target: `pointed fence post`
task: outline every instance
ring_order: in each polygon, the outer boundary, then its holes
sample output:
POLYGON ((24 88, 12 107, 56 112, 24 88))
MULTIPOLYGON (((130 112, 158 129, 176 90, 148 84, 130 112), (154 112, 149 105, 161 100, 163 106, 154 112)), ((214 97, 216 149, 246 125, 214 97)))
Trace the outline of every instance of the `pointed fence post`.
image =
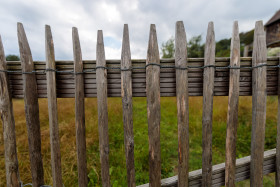
MULTIPOLYGON (((13 111, 13 107, 11 94, 9 88, 9 83, 8 76, 6 72, 0 72, 0 111, 2 122, 3 127, 4 147, 5 157, 6 179, 6 186, 13 187, 20 187, 20 180, 18 164, 17 151, 16 146, 15 123, 13 111)), ((5 57, 4 48, 2 42, 1 35, 0 38, 0 71, 6 71, 7 67, 5 57)))
POLYGON ((37 89, 36 77, 35 73, 31 73, 34 69, 34 65, 31 52, 25 32, 22 24, 18 22, 17 26, 18 32, 18 40, 20 53, 21 63, 23 73, 22 78, 23 76, 23 85, 24 97, 25 109, 26 121, 28 136, 29 150, 30 160, 32 179, 33 186, 39 186, 44 185, 44 175, 42 158, 41 151, 41 137, 40 130, 39 109, 37 89))

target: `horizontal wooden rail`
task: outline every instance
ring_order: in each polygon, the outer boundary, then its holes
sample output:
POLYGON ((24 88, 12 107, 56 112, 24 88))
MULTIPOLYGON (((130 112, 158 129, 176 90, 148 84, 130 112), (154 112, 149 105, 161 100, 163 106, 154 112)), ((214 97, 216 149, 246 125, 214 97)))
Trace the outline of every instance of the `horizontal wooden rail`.
MULTIPOLYGON (((174 68, 162 68, 160 71, 160 88, 161 96, 176 96, 176 74, 174 68)), ((75 86, 74 75, 70 74, 63 74, 59 73, 57 76, 57 96, 61 98, 75 98, 75 86)), ((188 69, 188 80, 189 96, 203 96, 203 70, 199 69, 188 69)), ((214 95, 219 96, 227 96, 229 89, 229 69, 215 69, 214 88, 214 95)), ((132 81, 133 97, 146 97, 146 69, 134 69, 132 73, 132 81)), ((108 97, 121 97, 121 72, 118 70, 111 70, 108 71, 108 97)), ((248 96, 252 94, 252 70, 248 69, 240 69, 240 96, 248 96)), ((12 96, 14 98, 23 98, 23 86, 22 75, 18 73, 13 73, 8 75, 9 77, 12 96)), ((278 68, 267 68, 267 95, 277 95, 278 83, 278 68)), ((96 97, 97 93, 96 82, 96 73, 87 73, 84 75, 85 93, 85 97, 96 97)), ((36 74, 37 82, 38 98, 47 98, 47 93, 46 74, 36 74)), ((56 61, 56 68, 59 70, 73 70, 73 61, 56 61)), ((188 66, 204 66, 204 58, 188 58, 188 66)), ((215 65, 223 67, 228 66, 231 58, 215 58, 215 65)), ((21 70, 21 66, 20 62, 7 62, 7 70, 21 70)), ((240 62, 241 66, 252 67, 252 58, 248 57, 243 57, 240 62)), ((143 67, 147 64, 145 59, 141 59, 139 60, 132 60, 132 67, 143 67)), ((280 61, 280 57, 271 57, 267 59, 267 65, 278 65, 280 61)), ((107 67, 120 67, 120 60, 106 60, 107 67)), ((96 67, 96 61, 83 61, 85 70, 96 67)), ((172 59, 161 59, 160 64, 174 66, 176 60, 172 59)), ((41 70, 45 69, 45 62, 39 61, 41 62, 35 61, 35 70, 41 70)))
MULTIPOLYGON (((250 179, 250 168, 251 156, 247 156, 236 160, 236 167, 235 182, 238 182, 243 180, 250 179)), ((276 153, 276 149, 272 149, 264 152, 263 173, 265 175, 270 173, 275 172, 276 153)), ((212 169, 212 186, 216 187, 225 185, 225 163, 221 163, 223 164, 214 165, 212 169)), ((202 174, 202 169, 198 169, 200 170, 196 170, 189 173, 189 186, 192 187, 201 186, 202 174)), ((161 181, 161 186, 168 187, 177 187, 178 180, 178 176, 174 176, 169 178, 163 179, 161 181)), ((144 184, 139 186, 137 187, 147 187, 150 185, 148 184, 144 184)))

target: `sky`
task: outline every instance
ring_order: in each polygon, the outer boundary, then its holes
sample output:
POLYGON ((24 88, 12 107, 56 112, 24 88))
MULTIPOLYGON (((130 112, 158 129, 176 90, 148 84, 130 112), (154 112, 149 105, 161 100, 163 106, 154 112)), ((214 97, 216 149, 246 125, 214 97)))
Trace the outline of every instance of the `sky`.
POLYGON ((0 31, 6 55, 11 54, 19 55, 17 35, 17 22, 23 23, 32 53, 34 60, 45 60, 45 26, 46 24, 51 26, 54 43, 55 53, 56 60, 73 60, 72 33, 72 27, 78 27, 79 35, 82 51, 83 60, 92 60, 96 58, 96 48, 97 30, 103 30, 106 59, 121 59, 121 52, 123 25, 128 23, 130 36, 131 53, 132 59, 145 59, 147 55, 149 32, 150 24, 156 24, 158 42, 160 47, 162 43, 175 36, 175 27, 176 21, 183 21, 186 29, 187 39, 201 34, 204 44, 205 40, 208 22, 213 20, 215 29, 215 35, 216 41, 225 38, 231 38, 232 24, 236 19, 239 23, 239 32, 245 32, 254 28, 256 21, 261 20, 266 23, 280 7, 280 0, 0 0, 0 31))

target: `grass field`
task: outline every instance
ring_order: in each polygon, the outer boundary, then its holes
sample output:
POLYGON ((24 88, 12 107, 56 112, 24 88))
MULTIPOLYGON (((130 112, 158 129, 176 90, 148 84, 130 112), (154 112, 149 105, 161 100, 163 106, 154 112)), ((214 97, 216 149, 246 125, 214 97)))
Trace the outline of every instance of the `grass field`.
MULTIPOLYGON (((62 162, 62 173, 65 186, 77 186, 77 166, 76 151, 75 130, 74 99, 58 99, 59 121, 62 162)), ((122 116, 122 105, 121 98, 108 98, 109 122, 110 162, 110 174, 112 186, 126 186, 126 176, 122 116)), ((167 98, 162 97, 161 100, 161 142, 162 178, 170 177, 177 173, 177 123, 176 98, 171 97, 167 98)), ((135 144, 135 159, 136 179, 137 185, 147 183, 149 179, 148 170, 148 133, 146 103, 146 98, 133 98, 133 112, 135 144)), ((97 102, 96 98, 87 98, 85 103, 87 154, 87 161, 89 182, 89 186, 100 186, 101 178, 100 171, 97 114, 97 102)), ((190 105, 189 121, 190 143, 190 171, 201 168, 202 142, 202 97, 191 97, 189 101, 190 105)), ((28 151, 27 135, 23 100, 13 100, 14 111, 16 126, 16 135, 20 175, 22 181, 25 183, 31 182, 31 178, 28 151)), ((226 121, 228 97, 214 97, 213 124, 213 164, 224 162, 225 158, 226 121)), ((252 107, 251 97, 240 97, 239 108, 239 119, 237 147, 237 154, 238 158, 250 155, 251 125, 251 105, 252 107)), ((47 99, 39 99, 40 113, 43 160, 46 184, 52 185, 51 172, 49 133, 47 99)), ((277 97, 268 97, 267 104, 267 117, 265 147, 266 150, 275 148, 276 144, 277 100, 277 97)), ((3 137, 2 128, 0 128, 0 186, 5 186, 5 175, 4 156, 3 137)), ((274 186, 274 174, 271 174, 264 178, 264 186, 274 186)), ((245 181, 237 184, 237 186, 245 186, 249 185, 249 181, 245 181)))

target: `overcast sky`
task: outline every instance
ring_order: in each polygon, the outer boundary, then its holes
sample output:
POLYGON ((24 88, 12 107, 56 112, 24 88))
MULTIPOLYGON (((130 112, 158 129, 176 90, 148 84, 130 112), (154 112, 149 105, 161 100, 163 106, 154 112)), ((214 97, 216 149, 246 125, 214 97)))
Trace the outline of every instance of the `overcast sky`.
POLYGON ((256 21, 263 20, 264 24, 268 21, 271 16, 280 8, 280 0, 160 0, 85 0, 0 0, 0 34, 2 38, 5 50, 5 54, 19 54, 17 35, 17 22, 22 22, 24 26, 29 42, 34 60, 45 60, 44 25, 47 24, 51 26, 54 42, 56 59, 63 60, 68 60, 73 59, 72 42, 72 27, 74 26, 78 28, 83 55, 83 59, 95 59, 96 47, 97 30, 103 30, 105 46, 105 54, 107 59, 120 59, 121 53, 121 48, 123 24, 127 23, 129 26, 132 58, 146 58, 149 29, 151 23, 156 24, 159 46, 164 41, 175 35, 175 25, 176 21, 184 21, 188 39, 199 34, 203 34, 203 43, 205 40, 205 35, 209 21, 214 21, 216 40, 231 37, 232 25, 234 20, 238 20, 240 32, 247 31, 253 29, 256 21))

